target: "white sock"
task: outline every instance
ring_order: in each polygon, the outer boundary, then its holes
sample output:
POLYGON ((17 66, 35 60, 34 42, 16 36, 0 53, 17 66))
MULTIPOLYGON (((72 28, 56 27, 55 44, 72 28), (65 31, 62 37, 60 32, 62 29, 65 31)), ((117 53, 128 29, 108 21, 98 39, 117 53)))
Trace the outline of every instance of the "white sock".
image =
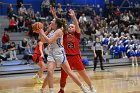
POLYGON ((54 89, 53 88, 49 88, 50 93, 54 93, 54 89))

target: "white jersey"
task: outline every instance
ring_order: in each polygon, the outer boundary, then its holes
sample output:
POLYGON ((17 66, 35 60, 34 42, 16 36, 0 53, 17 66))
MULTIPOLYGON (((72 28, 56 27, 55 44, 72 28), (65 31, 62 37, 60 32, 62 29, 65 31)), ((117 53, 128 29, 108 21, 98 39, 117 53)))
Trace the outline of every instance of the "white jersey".
MULTIPOLYGON (((53 49, 58 48, 63 48, 63 36, 60 37, 54 42, 50 44, 49 43, 49 48, 52 48, 50 49, 54 48, 53 49)), ((51 31, 48 35, 49 38, 53 37, 55 31, 51 31)))
MULTIPOLYGON (((48 52, 48 58, 47 58, 49 62, 56 62, 61 64, 65 62, 67 62, 67 60, 63 45, 63 35, 60 37, 54 42, 50 44, 49 43, 48 52)), ((50 38, 54 36, 54 31, 51 31, 48 35, 49 39, 50 38)))

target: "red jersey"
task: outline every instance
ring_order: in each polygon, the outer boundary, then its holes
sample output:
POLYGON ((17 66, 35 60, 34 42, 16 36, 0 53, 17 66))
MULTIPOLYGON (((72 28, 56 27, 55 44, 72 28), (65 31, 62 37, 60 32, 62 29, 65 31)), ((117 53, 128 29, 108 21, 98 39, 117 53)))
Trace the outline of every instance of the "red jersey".
POLYGON ((80 33, 75 32, 74 35, 70 34, 65 34, 63 38, 63 43, 65 51, 67 55, 79 55, 80 53, 79 45, 80 43, 80 33))
MULTIPOLYGON (((41 55, 41 53, 39 49, 39 45, 37 44, 35 48, 35 49, 34 53, 40 55, 41 55)), ((42 50, 44 50, 44 43, 42 46, 42 50)))

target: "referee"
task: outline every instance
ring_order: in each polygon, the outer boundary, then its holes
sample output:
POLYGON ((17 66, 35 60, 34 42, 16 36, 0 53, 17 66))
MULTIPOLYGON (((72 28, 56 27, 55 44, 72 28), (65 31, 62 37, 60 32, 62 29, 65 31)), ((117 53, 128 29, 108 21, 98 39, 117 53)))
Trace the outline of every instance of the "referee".
POLYGON ((96 69, 97 63, 98 62, 97 60, 99 57, 100 63, 101 70, 104 70, 102 61, 103 57, 103 48, 102 44, 99 39, 99 37, 96 37, 96 40, 93 46, 94 46, 94 67, 93 71, 97 70, 96 69))

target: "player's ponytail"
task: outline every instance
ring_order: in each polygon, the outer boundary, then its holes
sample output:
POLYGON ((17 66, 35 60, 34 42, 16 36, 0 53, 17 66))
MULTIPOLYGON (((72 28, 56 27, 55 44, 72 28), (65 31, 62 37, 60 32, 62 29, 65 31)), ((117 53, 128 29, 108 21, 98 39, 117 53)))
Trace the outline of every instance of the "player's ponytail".
POLYGON ((66 25, 67 27, 66 22, 66 20, 62 18, 56 18, 56 22, 58 30, 59 28, 63 28, 63 31, 66 31, 66 25))

